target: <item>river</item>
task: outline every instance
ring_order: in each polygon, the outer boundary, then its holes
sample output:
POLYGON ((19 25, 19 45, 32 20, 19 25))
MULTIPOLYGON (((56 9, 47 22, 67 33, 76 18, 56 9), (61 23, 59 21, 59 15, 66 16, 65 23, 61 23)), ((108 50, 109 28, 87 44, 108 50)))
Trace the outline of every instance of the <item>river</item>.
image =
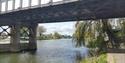
POLYGON ((78 63, 80 59, 85 58, 83 57, 87 56, 87 48, 83 47, 76 48, 73 42, 72 43, 72 39, 61 39, 57 40, 45 40, 37 41, 37 45, 38 49, 36 52, 30 52, 14 53, 3 53, 5 54, 1 53, 0 56, 0 63, 78 63))

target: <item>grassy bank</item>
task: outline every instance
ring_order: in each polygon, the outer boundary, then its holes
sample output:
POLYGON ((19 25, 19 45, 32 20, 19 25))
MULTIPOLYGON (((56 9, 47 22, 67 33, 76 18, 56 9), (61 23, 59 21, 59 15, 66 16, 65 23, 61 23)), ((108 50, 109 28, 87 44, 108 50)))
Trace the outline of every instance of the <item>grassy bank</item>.
POLYGON ((103 54, 99 55, 97 58, 97 56, 88 58, 86 58, 79 63, 107 63, 107 54, 103 54))

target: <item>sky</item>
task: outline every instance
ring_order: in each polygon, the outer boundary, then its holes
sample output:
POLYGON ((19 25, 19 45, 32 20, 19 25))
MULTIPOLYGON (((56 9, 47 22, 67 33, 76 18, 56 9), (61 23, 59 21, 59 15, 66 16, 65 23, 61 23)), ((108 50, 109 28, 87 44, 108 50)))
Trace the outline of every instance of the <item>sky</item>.
POLYGON ((57 32, 64 35, 72 35, 75 30, 75 23, 77 22, 61 22, 57 23, 42 23, 38 25, 41 26, 42 26, 47 29, 45 33, 45 34, 54 33, 52 32, 57 32))

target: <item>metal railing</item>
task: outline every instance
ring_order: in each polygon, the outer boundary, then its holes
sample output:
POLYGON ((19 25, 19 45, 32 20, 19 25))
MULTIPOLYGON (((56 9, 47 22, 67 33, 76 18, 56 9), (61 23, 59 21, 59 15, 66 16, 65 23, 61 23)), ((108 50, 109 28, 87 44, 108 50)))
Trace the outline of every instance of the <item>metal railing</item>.
POLYGON ((16 11, 28 9, 32 8, 43 7, 53 5, 63 4, 66 3, 78 1, 79 0, 0 0, 0 14, 2 14, 16 11))

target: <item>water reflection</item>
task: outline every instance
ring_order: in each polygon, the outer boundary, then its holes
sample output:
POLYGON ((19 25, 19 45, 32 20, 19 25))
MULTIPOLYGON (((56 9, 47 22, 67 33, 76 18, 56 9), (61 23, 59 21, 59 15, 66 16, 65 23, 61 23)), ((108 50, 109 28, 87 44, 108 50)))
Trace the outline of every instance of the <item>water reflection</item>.
POLYGON ((73 40, 69 39, 63 39, 59 40, 50 40, 38 41, 38 50, 35 52, 27 52, 17 53, 11 54, 13 53, 9 54, 0 54, 0 63, 77 63, 83 58, 86 56, 87 56, 87 48, 82 47, 78 48, 75 48, 72 42, 71 41, 73 40))

